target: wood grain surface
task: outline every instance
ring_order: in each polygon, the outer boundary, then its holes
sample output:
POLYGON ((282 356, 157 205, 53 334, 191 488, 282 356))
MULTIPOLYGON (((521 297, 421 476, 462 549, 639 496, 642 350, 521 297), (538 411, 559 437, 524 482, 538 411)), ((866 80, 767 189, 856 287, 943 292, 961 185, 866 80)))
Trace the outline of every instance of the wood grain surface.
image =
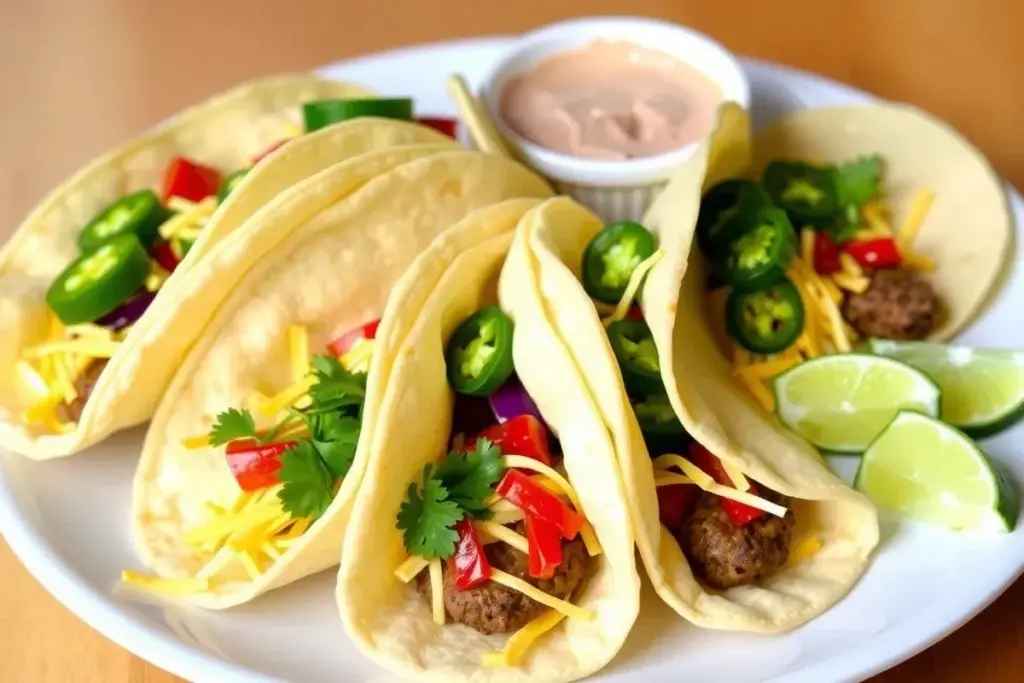
MULTIPOLYGON (((0 0, 0 238, 4 238, 46 190, 97 154, 194 101, 249 78, 273 72, 307 69, 338 59, 408 44, 487 34, 514 33, 558 19, 589 14, 631 13, 662 17, 709 32, 738 53, 811 70, 887 97, 908 101, 931 110, 953 123, 990 156, 1001 173, 1024 188, 1024 155, 1022 149, 1024 46, 1024 3, 1011 0, 746 0, 521 0, 501 3, 476 0, 373 0, 203 0, 0 0)), ((5 544, 0 544, 0 680, 22 683, 167 683, 180 680, 139 660, 91 630, 49 596, 21 566, 5 544)), ((874 680, 885 683, 1024 682, 1024 585, 1018 583, 993 605, 951 637, 874 680)))

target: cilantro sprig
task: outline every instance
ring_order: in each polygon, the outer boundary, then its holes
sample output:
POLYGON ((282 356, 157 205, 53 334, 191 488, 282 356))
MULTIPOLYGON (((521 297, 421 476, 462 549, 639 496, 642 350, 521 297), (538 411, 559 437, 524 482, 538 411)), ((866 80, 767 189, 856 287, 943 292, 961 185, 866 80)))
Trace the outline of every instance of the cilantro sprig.
POLYGON ((489 440, 481 438, 477 440, 474 450, 466 453, 451 451, 438 467, 428 465, 424 468, 422 485, 410 484, 405 501, 401 504, 395 525, 403 532, 404 545, 411 554, 428 559, 449 557, 454 553, 458 535, 453 528, 466 515, 477 520, 491 517, 486 500, 494 491, 494 487, 504 474, 506 469, 502 461, 500 449, 489 440))
POLYGON ((283 485, 278 494, 283 510, 296 518, 318 518, 333 501, 337 482, 348 474, 354 460, 361 427, 361 417, 366 395, 366 375, 349 372, 332 356, 321 355, 311 359, 311 374, 314 380, 307 392, 309 403, 302 408, 292 408, 289 415, 271 429, 263 432, 256 429, 254 418, 248 410, 231 408, 218 415, 209 435, 210 445, 218 446, 240 440, 251 440, 257 443, 271 443, 287 427, 297 426, 300 421, 306 425, 309 436, 296 440, 296 445, 282 453, 278 479, 283 485))
POLYGON ((860 212, 862 205, 881 195, 881 181, 884 164, 883 157, 876 155, 862 156, 854 160, 833 167, 837 201, 841 209, 839 216, 829 230, 830 235, 838 244, 847 241, 862 227, 860 212))

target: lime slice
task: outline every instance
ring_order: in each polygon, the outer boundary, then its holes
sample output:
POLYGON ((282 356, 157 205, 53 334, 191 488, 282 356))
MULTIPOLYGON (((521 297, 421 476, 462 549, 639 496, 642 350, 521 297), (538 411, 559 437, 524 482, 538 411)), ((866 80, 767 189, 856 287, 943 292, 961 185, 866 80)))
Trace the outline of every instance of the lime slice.
POLYGON ((934 382, 921 372, 903 363, 883 357, 863 354, 840 354, 817 358, 799 365, 776 377, 774 381, 777 411, 782 422, 821 449, 839 453, 860 453, 882 432, 900 410, 913 410, 938 417, 940 406, 940 392, 934 382))
POLYGON ((1008 532, 1014 527, 1018 512, 1018 501, 1015 491, 982 450, 965 434, 935 419, 913 412, 901 412, 864 453, 854 485, 880 507, 905 516, 959 530, 991 532, 1008 532))
POLYGON ((871 352, 903 361, 925 372, 938 384, 942 392, 942 419, 975 438, 990 436, 1010 426, 1024 416, 1024 352, 992 349, 975 349, 924 342, 904 342, 885 340, 871 340, 871 352))

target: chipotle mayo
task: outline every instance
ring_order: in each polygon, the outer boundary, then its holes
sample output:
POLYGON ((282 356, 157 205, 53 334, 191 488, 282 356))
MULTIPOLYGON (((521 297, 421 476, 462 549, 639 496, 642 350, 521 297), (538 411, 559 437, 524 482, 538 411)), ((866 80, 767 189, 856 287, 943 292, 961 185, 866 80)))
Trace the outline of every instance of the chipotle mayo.
POLYGON ((500 104, 502 117, 515 132, 531 142, 555 151, 579 157, 608 160, 620 160, 657 155, 675 150, 704 137, 710 130, 716 108, 722 100, 722 92, 717 84, 697 69, 665 53, 644 48, 629 42, 597 40, 584 47, 547 57, 529 70, 510 79, 501 92, 500 104))

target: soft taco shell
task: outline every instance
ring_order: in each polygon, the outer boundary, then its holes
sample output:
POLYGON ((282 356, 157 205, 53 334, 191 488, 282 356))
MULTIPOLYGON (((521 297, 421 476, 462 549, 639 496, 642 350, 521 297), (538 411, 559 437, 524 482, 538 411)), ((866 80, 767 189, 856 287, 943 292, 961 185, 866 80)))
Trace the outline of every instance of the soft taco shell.
MULTIPOLYGON (((246 222, 263 206, 286 189, 335 164, 374 150, 413 144, 431 144, 435 151, 458 148, 453 141, 423 126, 384 119, 357 119, 297 138, 259 163, 211 217, 192 249, 158 293, 157 298, 102 373, 76 429, 68 435, 48 435, 29 428, 19 417, 16 402, 5 406, 0 423, 0 435, 11 450, 39 459, 72 454, 120 429, 143 422, 151 416, 173 368, 156 369, 132 364, 121 357, 146 352, 139 344, 155 344, 166 348, 157 351, 171 358, 182 353, 195 338, 181 326, 176 304, 188 289, 192 268, 211 248, 246 222), (117 372, 120 383, 116 384, 108 378, 117 372)), ((43 297, 52 278, 67 262, 52 258, 53 273, 32 273, 20 269, 17 257, 0 266, 0 311, 6 336, 0 351, 0 386, 15 400, 13 369, 23 349, 46 338, 50 316, 43 297)), ((78 253, 74 235, 88 219, 76 220, 94 210, 94 197, 77 196, 78 205, 90 208, 61 214, 56 198, 50 211, 59 216, 71 253, 78 253)), ((230 139, 226 124, 207 115, 185 114, 188 132, 210 124, 225 139, 230 139)), ((49 224, 42 218, 21 228, 25 248, 43 248, 34 235, 49 224)), ((383 169, 372 164, 358 167, 345 186, 349 192, 383 169)), ((308 85, 299 94, 343 92, 342 84, 315 81, 319 86, 308 85)), ((135 189, 142 178, 122 177, 106 189, 114 195, 127 189, 135 189)), ((292 99, 287 102, 293 111, 302 99, 292 99)), ((248 152, 239 147, 234 153, 241 159, 248 152)), ((180 148, 169 146, 165 154, 172 155, 180 148)), ((265 84, 267 88, 282 87, 277 81, 265 84)), ((162 161, 150 158, 156 170, 162 161)), ((195 156, 205 158, 196 146, 195 156)), ((237 117, 225 115, 229 123, 237 117)), ((291 114, 283 109, 278 115, 291 114)))
POLYGON ((944 306, 945 319, 929 336, 935 340, 948 340, 964 329, 983 308, 998 281, 1004 263, 1012 253, 1013 221, 1003 183, 983 154, 949 125, 924 111, 907 105, 886 103, 866 106, 805 109, 780 119, 757 136, 754 145, 756 178, 770 161, 781 158, 841 163, 863 155, 882 154, 885 164, 883 187, 896 227, 906 220, 918 191, 931 190, 935 198, 911 247, 936 262, 934 272, 927 276, 944 306))
MULTIPOLYGON (((512 197, 546 196, 551 192, 542 180, 518 164, 495 156, 466 151, 438 152, 434 146, 382 150, 333 167, 288 190, 195 266, 177 310, 199 310, 210 322, 171 383, 148 432, 133 489, 133 524, 140 554, 146 566, 159 575, 174 578, 192 575, 207 558, 184 543, 185 531, 206 521, 204 503, 230 504, 239 492, 220 449, 187 450, 181 440, 208 431, 216 414, 230 407, 243 406, 255 390, 277 391, 288 385, 287 327, 293 323, 307 327, 314 350, 338 334, 380 316, 396 282, 431 239, 472 210, 512 197), (355 170, 374 179, 352 193, 355 170), (209 289, 228 290, 221 300, 210 302, 209 289)), ((249 581, 239 566, 238 580, 212 587, 211 592, 182 596, 183 600, 218 609, 248 601, 259 594, 337 564, 353 496, 360 483, 381 397, 390 369, 387 354, 374 353, 356 460, 329 510, 256 581, 249 581)), ((383 346, 390 334, 386 320, 377 334, 383 346)), ((151 353, 145 364, 170 362, 151 353)))
POLYGON ((586 212, 570 200, 557 197, 526 213, 514 234, 514 215, 502 222, 466 221, 438 238, 404 279, 385 313, 394 330, 408 328, 383 401, 362 490, 358 494, 342 557, 337 594, 343 622, 355 644, 375 661, 408 678, 423 681, 566 681, 584 677, 604 666, 619 650, 638 613, 639 587, 628 514, 616 468, 613 445, 581 377, 550 327, 548 307, 564 307, 567 302, 543 300, 530 273, 536 268, 523 240, 541 213, 586 212), (451 428, 453 395, 446 380, 444 354, 447 339, 462 320, 496 296, 515 321, 514 352, 516 372, 562 444, 565 468, 604 550, 592 559, 587 582, 572 601, 597 613, 594 621, 565 620, 535 643, 523 664, 513 668, 485 668, 480 657, 504 646, 507 636, 484 636, 470 628, 452 623, 439 627, 432 622, 428 603, 393 575, 407 555, 394 520, 409 483, 417 480, 426 464, 437 460, 445 451, 451 428))

